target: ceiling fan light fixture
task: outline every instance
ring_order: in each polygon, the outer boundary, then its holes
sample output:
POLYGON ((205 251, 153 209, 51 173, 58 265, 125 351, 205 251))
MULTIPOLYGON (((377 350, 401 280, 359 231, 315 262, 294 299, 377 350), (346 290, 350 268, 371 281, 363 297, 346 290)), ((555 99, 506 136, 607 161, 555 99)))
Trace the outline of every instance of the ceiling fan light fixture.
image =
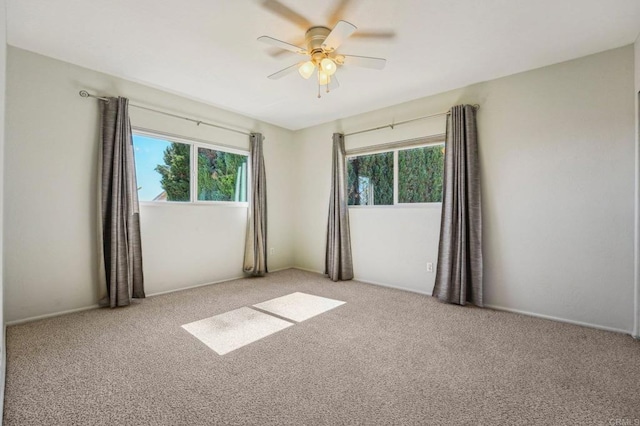
POLYGON ((315 66, 313 62, 309 61, 308 61, 304 63, 297 69, 302 77, 306 79, 310 78, 310 77, 313 73, 315 69, 315 66))
MULTIPOLYGON (((325 87, 327 93, 339 87, 338 81, 335 77, 338 67, 343 66, 347 62, 348 66, 371 68, 381 70, 387 61, 382 58, 338 54, 337 50, 341 45, 357 28, 351 23, 341 20, 336 23, 333 29, 322 26, 309 27, 305 34, 305 48, 267 36, 261 36, 257 40, 306 57, 306 59, 293 64, 268 76, 272 80, 276 80, 297 70, 304 79, 309 79, 315 72, 318 82, 318 97, 320 97, 321 86, 325 87)), ((280 4, 278 0, 264 0, 263 4, 280 4)), ((347 0, 338 0, 346 4, 347 0)), ((307 21, 304 26, 308 25, 307 21)))
POLYGON ((329 76, 333 75, 336 72, 337 68, 336 64, 332 59, 327 57, 321 60, 320 65, 321 70, 329 76))

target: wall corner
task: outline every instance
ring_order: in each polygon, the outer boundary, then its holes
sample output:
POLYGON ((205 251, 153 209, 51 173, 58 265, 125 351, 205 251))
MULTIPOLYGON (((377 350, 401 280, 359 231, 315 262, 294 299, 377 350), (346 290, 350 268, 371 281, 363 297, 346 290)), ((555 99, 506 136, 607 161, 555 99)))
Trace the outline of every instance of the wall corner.
POLYGON ((634 308, 633 329, 632 334, 636 339, 640 339, 640 104, 640 33, 634 42, 634 75, 635 89, 634 93, 635 105, 635 188, 634 213, 634 308))

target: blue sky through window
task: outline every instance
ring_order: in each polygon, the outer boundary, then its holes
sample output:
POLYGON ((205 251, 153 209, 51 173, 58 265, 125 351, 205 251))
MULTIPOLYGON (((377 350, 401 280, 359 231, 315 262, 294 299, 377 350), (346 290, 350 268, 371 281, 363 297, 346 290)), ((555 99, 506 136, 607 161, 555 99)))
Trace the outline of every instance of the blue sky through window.
POLYGON ((163 192, 160 181, 162 176, 154 169, 159 165, 164 164, 163 154, 165 150, 171 143, 165 140, 134 134, 133 139, 137 184, 139 189, 138 194, 140 201, 150 201, 163 192))

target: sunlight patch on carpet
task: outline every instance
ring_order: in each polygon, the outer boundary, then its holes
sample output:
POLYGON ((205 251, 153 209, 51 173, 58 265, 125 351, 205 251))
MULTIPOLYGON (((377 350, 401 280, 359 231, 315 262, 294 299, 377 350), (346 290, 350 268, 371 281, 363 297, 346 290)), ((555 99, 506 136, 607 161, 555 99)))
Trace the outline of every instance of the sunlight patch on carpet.
POLYGON ((232 311, 183 325, 182 327, 217 353, 223 355, 291 326, 294 324, 247 307, 243 307, 232 311))
POLYGON ((254 307, 297 322, 300 322, 340 306, 347 302, 322 297, 299 292, 296 292, 291 294, 253 305, 254 307))

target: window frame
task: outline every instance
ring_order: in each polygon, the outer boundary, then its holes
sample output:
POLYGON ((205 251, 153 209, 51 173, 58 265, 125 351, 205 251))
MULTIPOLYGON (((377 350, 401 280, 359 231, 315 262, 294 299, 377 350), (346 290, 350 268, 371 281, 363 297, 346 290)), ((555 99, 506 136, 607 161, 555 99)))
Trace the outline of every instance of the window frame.
POLYGON ((361 151, 360 150, 356 153, 345 155, 345 172, 347 171, 349 158, 384 153, 393 152, 393 205, 348 205, 347 208, 402 208, 425 207, 440 207, 442 202, 401 203, 398 201, 399 193, 399 158, 398 153, 401 151, 427 147, 442 146, 446 149, 446 141, 437 141, 413 144, 384 149, 376 149, 373 145, 371 150, 361 151))
POLYGON ((250 189, 251 181, 251 156, 250 151, 232 147, 217 145, 208 141, 185 137, 132 126, 132 135, 138 135, 189 145, 190 149, 190 197, 189 201, 158 201, 148 200, 144 201, 140 200, 139 204, 147 206, 181 205, 186 206, 200 205, 207 206, 249 207, 251 193, 250 189), (247 186, 246 190, 247 200, 238 202, 234 201, 197 200, 198 168, 198 148, 225 152, 233 154, 242 155, 247 157, 247 186))

